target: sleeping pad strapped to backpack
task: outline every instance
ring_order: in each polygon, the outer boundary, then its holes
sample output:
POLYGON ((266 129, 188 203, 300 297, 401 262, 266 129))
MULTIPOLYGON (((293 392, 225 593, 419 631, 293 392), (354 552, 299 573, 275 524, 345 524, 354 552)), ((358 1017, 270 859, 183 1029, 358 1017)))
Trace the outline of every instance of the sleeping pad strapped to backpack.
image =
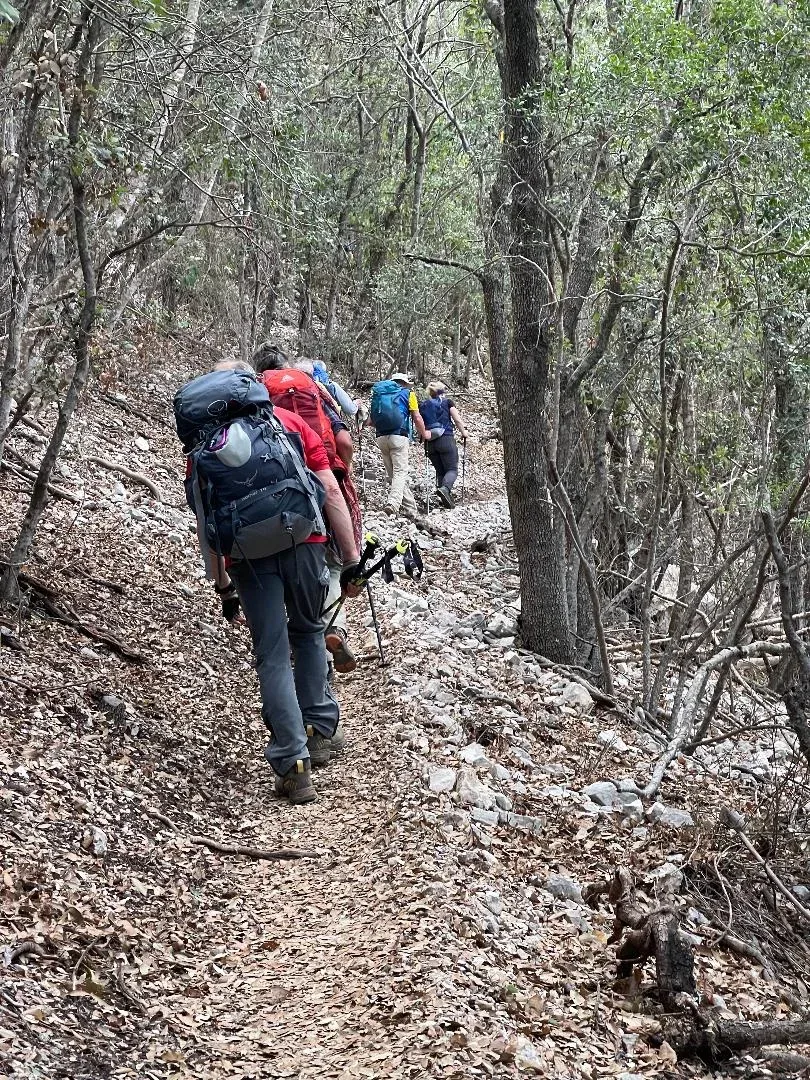
POLYGON ((174 400, 176 427, 189 461, 186 489, 187 502, 196 515, 201 543, 218 555, 250 560, 271 556, 301 543, 314 533, 325 534, 322 510, 326 493, 316 477, 307 469, 300 454, 274 413, 266 387, 248 372, 222 371, 199 376, 179 389, 174 400))

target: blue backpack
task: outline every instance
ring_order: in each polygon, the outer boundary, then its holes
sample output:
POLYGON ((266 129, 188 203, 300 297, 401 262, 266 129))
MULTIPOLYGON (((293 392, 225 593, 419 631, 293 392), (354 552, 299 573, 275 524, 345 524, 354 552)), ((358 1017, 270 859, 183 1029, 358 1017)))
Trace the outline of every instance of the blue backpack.
POLYGON ((383 380, 376 383, 372 389, 370 412, 370 419, 378 435, 400 434, 407 432, 409 416, 407 390, 394 380, 383 380))
POLYGON ((178 391, 174 403, 177 428, 190 461, 185 496, 197 519, 201 546, 221 556, 250 560, 271 556, 295 546, 316 533, 325 534, 322 510, 326 496, 322 485, 306 467, 300 453, 274 414, 266 387, 248 372, 212 372, 189 382, 178 391))

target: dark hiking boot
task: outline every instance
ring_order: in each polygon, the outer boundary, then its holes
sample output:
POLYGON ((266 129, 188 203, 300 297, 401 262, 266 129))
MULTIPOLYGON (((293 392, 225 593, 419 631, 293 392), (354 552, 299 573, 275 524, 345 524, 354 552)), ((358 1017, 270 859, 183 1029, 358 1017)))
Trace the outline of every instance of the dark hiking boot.
POLYGON ((309 760, 299 759, 292 768, 285 775, 276 775, 275 788, 276 794, 281 797, 287 798, 290 803, 297 805, 311 802, 317 800, 317 793, 311 779, 311 765, 309 760))
POLYGON ((310 756, 310 761, 313 767, 321 767, 328 764, 331 758, 332 748, 332 743, 330 737, 324 735, 319 732, 309 724, 306 728, 307 740, 307 746, 310 756))
POLYGON ((453 509, 455 504, 451 492, 445 486, 441 486, 436 490, 435 494, 439 499, 444 507, 447 509, 453 509))
POLYGON ((333 626, 325 636, 325 644, 327 649, 331 654, 335 670, 342 674, 354 671, 357 666, 357 659, 348 644, 346 632, 343 628, 333 626))
POLYGON ((345 747, 346 743, 346 737, 340 720, 330 740, 331 749, 333 753, 342 751, 345 747))

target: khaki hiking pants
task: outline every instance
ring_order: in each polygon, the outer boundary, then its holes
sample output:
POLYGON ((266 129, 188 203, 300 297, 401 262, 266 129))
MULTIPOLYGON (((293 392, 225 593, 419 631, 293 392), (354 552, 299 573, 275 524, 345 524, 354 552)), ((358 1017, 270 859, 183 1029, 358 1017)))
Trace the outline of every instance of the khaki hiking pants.
POLYGON ((381 452, 390 484, 390 489, 387 502, 389 508, 396 513, 402 512, 410 516, 417 516, 417 505, 408 484, 409 472, 409 440, 407 436, 399 435, 384 435, 377 437, 376 442, 381 452))

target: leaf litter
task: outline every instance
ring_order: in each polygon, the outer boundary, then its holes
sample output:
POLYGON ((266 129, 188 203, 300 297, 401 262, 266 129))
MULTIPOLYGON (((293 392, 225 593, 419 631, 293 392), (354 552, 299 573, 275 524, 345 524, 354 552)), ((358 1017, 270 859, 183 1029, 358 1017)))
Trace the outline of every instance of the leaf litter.
MULTIPOLYGON (((351 747, 317 778, 320 802, 296 809, 273 799, 246 631, 225 626, 202 576, 181 488, 182 462, 167 420, 173 388, 193 372, 187 347, 144 336, 118 392, 154 425, 135 419, 98 391, 91 392, 72 431, 58 481, 85 498, 81 504, 51 501, 31 571, 84 621, 146 656, 136 664, 47 615, 33 594, 12 629, 22 648, 5 648, 0 686, 0 841, 3 855, 0 919, 0 1067, 12 1077, 375 1078, 543 1076, 561 1078, 704 1076, 702 1066, 677 1061, 641 997, 649 975, 616 984, 610 912, 553 896, 543 887, 551 873, 583 886, 626 864, 640 877, 713 841, 709 808, 726 797, 721 783, 680 769, 677 794, 697 811, 698 827, 685 834, 585 814, 567 796, 612 769, 644 767, 633 728, 610 716, 631 750, 621 760, 596 739, 605 718, 560 705, 560 673, 547 672, 530 682, 515 677, 507 646, 464 651, 464 636, 436 640, 392 593, 380 597, 380 617, 393 664, 385 670, 368 661, 338 686, 351 747), (487 763, 470 766, 496 791, 515 824, 494 823, 425 784, 430 767, 456 767, 465 744, 482 744, 487 763), (253 849, 311 849, 319 858, 274 863, 223 854, 191 843, 196 836, 253 849), (124 454, 164 492, 165 505, 88 460, 124 454)), ((427 572, 421 585, 397 581, 400 592, 424 595, 458 625, 514 603, 501 462, 498 443, 480 440, 466 477, 478 500, 431 519, 451 525, 452 537, 422 537, 427 572), (483 533, 482 551, 466 554, 483 533)), ((745 1019, 778 1012, 781 991, 750 963, 708 947, 699 956, 701 989, 745 1019)), ((4 541, 11 538, 24 510, 25 491, 16 477, 4 473, 4 541)), ((353 634, 365 641, 371 629, 360 601, 352 608, 353 634)), ((469 420, 479 437, 494 427, 483 411, 469 420)), ((11 444, 31 456, 31 447, 18 437, 11 444)))

